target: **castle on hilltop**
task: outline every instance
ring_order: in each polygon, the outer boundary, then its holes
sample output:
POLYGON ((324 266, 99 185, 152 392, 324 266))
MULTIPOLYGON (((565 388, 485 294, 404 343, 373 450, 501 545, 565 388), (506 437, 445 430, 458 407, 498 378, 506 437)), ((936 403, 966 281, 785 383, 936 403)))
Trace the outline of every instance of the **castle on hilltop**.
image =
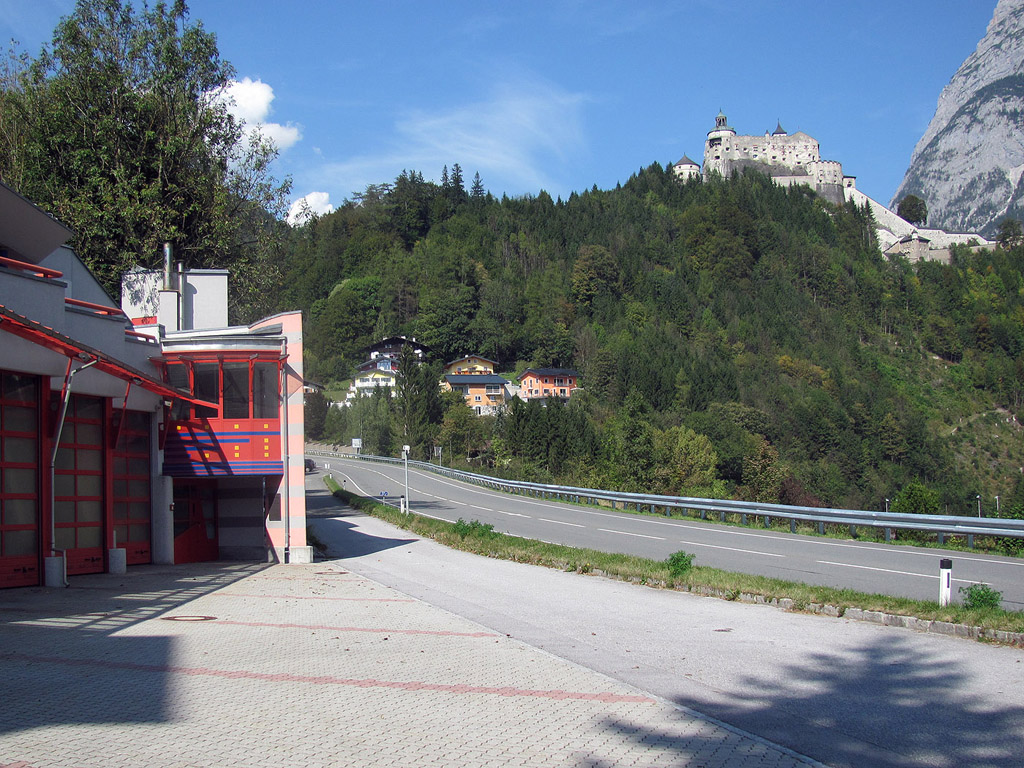
POLYGON ((801 131, 789 135, 778 122, 775 131, 757 135, 739 135, 728 123, 726 115, 720 111, 715 120, 715 127, 706 134, 703 168, 685 154, 673 167, 676 177, 682 181, 697 177, 703 180, 716 173, 726 178, 747 168, 751 168, 767 175, 779 186, 808 185, 820 196, 836 204, 852 201, 859 206, 868 205, 878 226, 876 232, 880 246, 887 255, 901 254, 914 262, 922 258, 948 262, 950 245, 975 240, 982 248, 992 244, 976 233, 952 234, 933 229, 919 229, 856 188, 856 177, 844 175, 841 162, 821 159, 819 141, 801 131))

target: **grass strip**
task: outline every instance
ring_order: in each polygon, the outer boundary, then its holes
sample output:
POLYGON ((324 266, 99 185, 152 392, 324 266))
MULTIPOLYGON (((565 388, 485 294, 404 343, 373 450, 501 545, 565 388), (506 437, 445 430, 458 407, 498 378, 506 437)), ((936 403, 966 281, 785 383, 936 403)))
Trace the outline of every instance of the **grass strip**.
POLYGON ((939 621, 1024 634, 1024 613, 1004 610, 1000 608, 970 609, 955 603, 942 607, 938 603, 806 584, 767 577, 737 573, 696 565, 681 575, 672 576, 667 562, 629 555, 548 543, 497 532, 487 523, 459 521, 454 523, 402 512, 395 508, 344 490, 331 478, 325 478, 325 483, 334 496, 348 505, 422 537, 432 539, 448 547, 485 556, 572 572, 597 574, 645 585, 713 595, 728 599, 762 599, 766 602, 791 600, 793 610, 805 610, 812 606, 835 606, 841 615, 850 608, 918 618, 927 621, 939 621))

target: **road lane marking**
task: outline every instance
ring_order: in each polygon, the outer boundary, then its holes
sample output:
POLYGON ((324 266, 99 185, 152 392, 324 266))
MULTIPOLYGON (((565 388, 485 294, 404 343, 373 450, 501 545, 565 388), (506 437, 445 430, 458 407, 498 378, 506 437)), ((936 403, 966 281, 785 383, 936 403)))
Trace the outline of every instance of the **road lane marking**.
MULTIPOLYGON (((913 576, 923 578, 934 579, 938 579, 939 575, 935 573, 931 574, 923 574, 883 568, 852 564, 827 561, 816 561, 817 563, 822 564, 866 570, 876 571, 901 575, 913 576)), ((969 580, 953 578, 952 581, 957 581, 965 583, 973 583, 969 580)))
POLYGON ((572 523, 568 522, 543 518, 538 518, 540 521, 569 526, 574 527, 584 528, 585 526, 581 524, 572 523))
POLYGON ((477 505, 470 504, 469 506, 472 508, 477 509, 483 511, 496 511, 491 508, 477 505))
POLYGON ((599 531, 612 533, 615 534, 631 536, 664 541, 667 540, 663 537, 653 536, 642 534, 626 532, 608 529, 598 529, 599 531))
POLYGON ((531 516, 521 514, 517 513, 500 510, 496 510, 501 514, 518 517, 527 518, 529 519, 531 516))
POLYGON ((681 544, 719 549, 724 550, 759 555, 763 556, 784 558, 787 556, 782 554, 758 551, 703 543, 683 540, 679 540, 681 544))

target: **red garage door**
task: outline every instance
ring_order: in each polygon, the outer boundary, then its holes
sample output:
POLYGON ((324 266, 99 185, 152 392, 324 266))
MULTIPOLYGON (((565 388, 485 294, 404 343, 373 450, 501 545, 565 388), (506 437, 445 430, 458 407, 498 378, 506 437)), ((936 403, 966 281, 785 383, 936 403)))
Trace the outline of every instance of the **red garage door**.
POLYGON ((40 582, 39 491, 39 382, 37 377, 0 371, 0 587, 33 586, 40 582))

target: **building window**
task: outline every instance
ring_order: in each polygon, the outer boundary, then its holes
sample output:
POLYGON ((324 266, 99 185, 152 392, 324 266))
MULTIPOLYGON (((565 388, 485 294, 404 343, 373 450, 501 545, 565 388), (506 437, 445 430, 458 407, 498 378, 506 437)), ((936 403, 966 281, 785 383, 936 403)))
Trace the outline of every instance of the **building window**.
POLYGON ((249 419, 249 366, 247 362, 223 363, 223 419, 249 419))
POLYGON ((256 362, 253 371, 253 417, 257 419, 279 418, 279 373, 277 364, 266 362, 256 362))

